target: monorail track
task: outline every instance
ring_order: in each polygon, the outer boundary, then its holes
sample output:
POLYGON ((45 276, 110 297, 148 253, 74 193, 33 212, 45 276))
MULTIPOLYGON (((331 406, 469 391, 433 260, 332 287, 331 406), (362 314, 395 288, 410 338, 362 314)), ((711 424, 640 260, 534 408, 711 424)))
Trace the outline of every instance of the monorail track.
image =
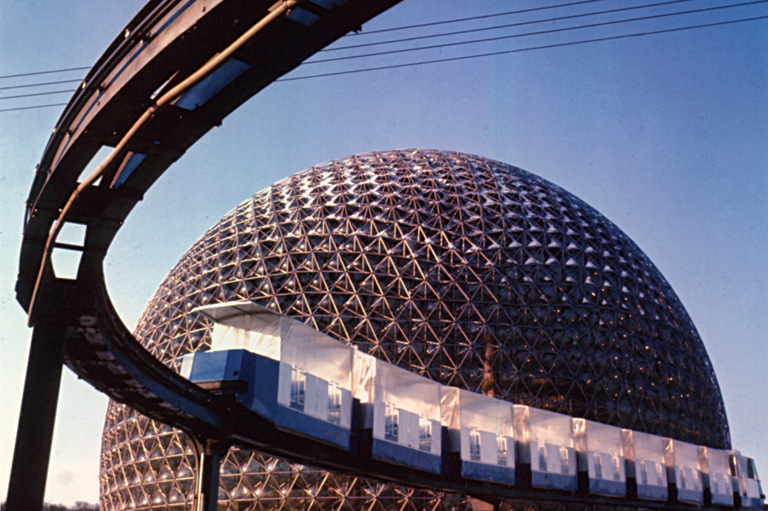
POLYGON ((42 505, 62 361, 79 376, 117 401, 128 403, 143 413, 196 434, 227 438, 220 419, 226 410, 210 395, 173 375, 146 352, 127 331, 109 303, 104 286, 102 264, 112 240, 134 206, 160 175, 202 136, 253 95, 332 42, 400 0, 350 0, 346 2, 275 0, 152 0, 144 6, 93 67, 65 109, 50 138, 36 172, 28 198, 16 292, 34 330, 7 503, 9 509, 39 509, 42 505), (58 250, 80 255, 77 275, 73 278, 57 277, 52 263, 58 250), (59 243, 56 236, 70 224, 85 226, 85 240, 79 245, 59 243), (102 148, 112 148, 109 156, 90 176, 81 175, 102 148))

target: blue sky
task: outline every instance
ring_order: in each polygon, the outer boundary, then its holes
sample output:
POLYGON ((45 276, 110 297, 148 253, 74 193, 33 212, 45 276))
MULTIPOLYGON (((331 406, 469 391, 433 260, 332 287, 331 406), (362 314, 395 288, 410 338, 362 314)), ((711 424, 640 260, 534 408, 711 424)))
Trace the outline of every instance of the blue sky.
MULTIPOLYGON (((764 374, 768 320, 768 271, 765 266, 768 232, 768 22, 762 20, 700 29, 445 63, 273 84, 228 118, 189 151, 162 178, 128 220, 108 254, 106 272, 112 296, 127 325, 132 328, 159 282, 197 237, 237 204, 279 179, 313 165, 360 152, 411 147, 457 150, 493 158, 532 171, 574 193, 603 213, 636 241, 671 283, 699 329, 721 384, 735 447, 756 458, 764 479, 768 474, 768 386, 764 374)), ((62 107, 0 113, 0 428, 0 487, 6 490, 30 334, 13 293, 24 206, 34 170, 62 107)), ((71 1, 64 3, 23 1, 5 3, 0 20, 0 75, 91 65, 142 4, 136 0, 71 1)), ((95 501, 98 496, 98 456, 106 399, 65 370, 46 499, 54 502, 95 501)), ((768 6, 755 5, 568 33, 537 36, 328 65, 305 65, 290 76, 465 55, 692 25, 768 14, 768 6)), ((363 30, 500 12, 540 5, 532 0, 463 2, 408 0, 365 26, 363 30)), ((475 26, 637 5, 645 2, 605 0, 575 8, 490 20, 475 26)), ((692 0, 675 6, 603 16, 599 21, 721 5, 724 1, 692 0)), ((17 100, 0 100, 0 108, 64 102, 67 94, 17 100)), ((84 72, 0 81, 0 87, 83 76, 84 72)), ((0 90, 0 96, 57 89, 0 90)), ((514 29, 518 32, 555 28, 552 23, 514 29)), ((375 39, 365 35, 347 38, 338 45, 375 39)), ((425 33, 425 29, 389 36, 425 33)))

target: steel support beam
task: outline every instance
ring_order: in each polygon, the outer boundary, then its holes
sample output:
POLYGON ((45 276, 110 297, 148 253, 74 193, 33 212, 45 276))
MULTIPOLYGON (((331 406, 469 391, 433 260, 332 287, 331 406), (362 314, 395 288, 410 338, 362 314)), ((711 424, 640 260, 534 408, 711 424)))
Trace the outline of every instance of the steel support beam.
POLYGON ((65 328, 60 324, 43 321, 38 322, 33 330, 12 465, 7 496, 6 507, 7 511, 18 511, 41 510, 43 506, 47 474, 49 465, 53 433, 62 374, 65 338, 65 328))
POLYGON ((216 511, 218 506, 218 499, 220 467, 222 459, 226 454, 228 447, 211 440, 201 440, 195 439, 195 443, 198 456, 198 469, 195 496, 195 507, 196 511, 216 511))

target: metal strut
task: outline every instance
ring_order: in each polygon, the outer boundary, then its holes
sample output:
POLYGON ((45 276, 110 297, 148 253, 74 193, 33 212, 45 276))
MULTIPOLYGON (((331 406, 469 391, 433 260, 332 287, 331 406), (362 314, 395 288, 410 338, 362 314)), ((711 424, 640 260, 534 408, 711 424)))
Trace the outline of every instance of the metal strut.
POLYGON ((218 504, 219 476, 221 461, 228 451, 229 445, 216 440, 199 438, 195 437, 194 442, 198 460, 198 470, 195 491, 194 509, 197 511, 216 511, 218 504))
POLYGON ((7 511, 19 511, 42 510, 44 497, 63 366, 66 327, 61 324, 39 320, 33 330, 23 393, 6 504, 7 511))

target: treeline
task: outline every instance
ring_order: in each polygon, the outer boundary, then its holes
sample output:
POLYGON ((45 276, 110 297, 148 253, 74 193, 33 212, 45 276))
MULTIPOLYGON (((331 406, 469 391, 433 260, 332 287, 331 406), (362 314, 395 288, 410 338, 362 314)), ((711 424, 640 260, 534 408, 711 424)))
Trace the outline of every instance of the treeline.
MULTIPOLYGON (((58 504, 45 503, 42 508, 42 511, 98 511, 98 504, 93 504, 81 501, 77 501, 73 506, 69 506, 58 504)), ((6 511, 6 503, 2 502, 0 505, 0 511, 6 511)))

